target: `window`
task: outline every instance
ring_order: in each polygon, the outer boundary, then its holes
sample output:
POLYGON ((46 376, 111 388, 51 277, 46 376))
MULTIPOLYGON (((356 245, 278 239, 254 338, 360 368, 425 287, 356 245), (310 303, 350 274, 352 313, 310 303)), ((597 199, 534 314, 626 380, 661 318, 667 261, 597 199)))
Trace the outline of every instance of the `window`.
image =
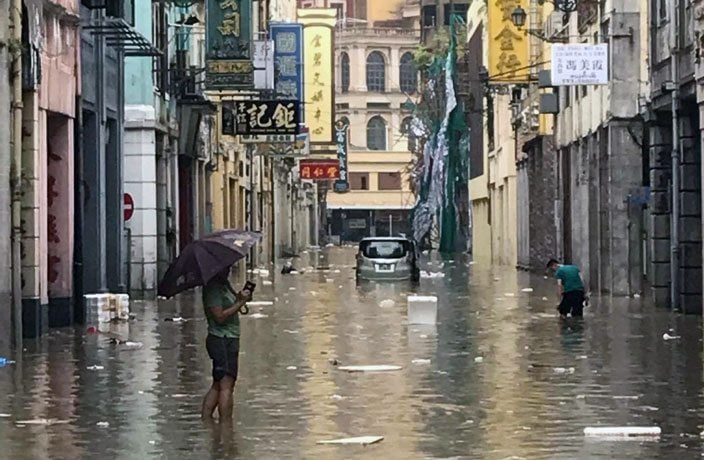
POLYGON ((350 61, 349 57, 347 53, 343 52, 341 55, 341 60, 340 64, 341 70, 341 89, 343 93, 349 92, 350 82, 350 61))
POLYGON ((386 150, 386 124, 383 118, 379 116, 374 116, 369 121, 367 125, 367 146, 368 150, 386 150))
POLYGON ((349 180, 350 188, 352 190, 369 190, 369 174, 367 173, 354 172, 350 172, 348 176, 349 180))
POLYGON ((371 259, 380 258, 390 258, 399 259, 406 256, 406 254, 412 249, 409 242, 400 240, 396 241, 392 240, 368 240, 360 243, 360 249, 364 256, 371 259))
POLYGON ((378 51, 374 51, 367 56, 366 69, 367 90, 373 92, 385 92, 385 62, 383 54, 378 51))
POLYGON ((402 190, 401 174, 397 172, 391 173, 384 173, 380 172, 378 175, 378 190, 402 190))
POLYGON ((408 52, 403 54, 400 61, 400 87, 402 92, 412 94, 416 92, 417 86, 417 70, 411 53, 408 52))
POLYGON ((409 152, 414 152, 416 147, 416 139, 411 129, 412 117, 409 116, 403 119, 401 126, 401 134, 407 137, 407 148, 409 152))

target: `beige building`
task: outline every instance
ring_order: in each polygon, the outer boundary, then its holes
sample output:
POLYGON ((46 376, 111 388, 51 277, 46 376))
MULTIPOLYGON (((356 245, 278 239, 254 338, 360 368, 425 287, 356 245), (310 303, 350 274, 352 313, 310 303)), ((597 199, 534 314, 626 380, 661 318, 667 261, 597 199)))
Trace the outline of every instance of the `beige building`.
POLYGON ((336 30, 336 119, 346 119, 349 125, 349 147, 348 162, 350 189, 347 193, 328 193, 327 205, 331 218, 328 233, 344 240, 355 240, 368 235, 394 235, 410 232, 409 213, 415 202, 408 178, 408 171, 411 160, 408 132, 412 114, 407 105, 417 95, 418 75, 413 60, 413 52, 419 42, 420 32, 415 28, 375 27, 363 20, 343 21, 336 30))

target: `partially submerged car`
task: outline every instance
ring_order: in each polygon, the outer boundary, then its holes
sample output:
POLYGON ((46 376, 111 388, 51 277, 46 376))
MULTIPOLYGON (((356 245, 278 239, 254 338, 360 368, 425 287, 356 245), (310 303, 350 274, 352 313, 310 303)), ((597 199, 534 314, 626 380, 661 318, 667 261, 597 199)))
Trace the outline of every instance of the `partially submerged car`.
POLYGON ((411 240, 401 237, 370 237, 362 240, 359 244, 359 249, 357 254, 356 273, 357 280, 410 280, 416 282, 420 280, 420 271, 416 244, 411 240))

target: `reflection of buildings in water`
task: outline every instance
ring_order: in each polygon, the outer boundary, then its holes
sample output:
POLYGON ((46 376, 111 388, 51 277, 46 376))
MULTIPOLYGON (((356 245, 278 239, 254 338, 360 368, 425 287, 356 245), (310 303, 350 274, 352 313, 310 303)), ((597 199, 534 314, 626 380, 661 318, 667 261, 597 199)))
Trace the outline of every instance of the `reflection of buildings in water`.
MULTIPOLYGON (((159 322, 157 306, 148 302, 139 313, 141 319, 140 323, 117 323, 121 330, 119 337, 129 337, 130 328, 142 327, 151 329, 139 333, 144 345, 139 349, 119 352, 124 360, 115 372, 113 388, 120 388, 122 393, 119 399, 120 430, 115 436, 119 439, 114 443, 119 446, 144 446, 141 455, 146 458, 151 442, 159 442, 163 439, 168 439, 169 427, 151 422, 156 418, 168 420, 169 415, 162 412, 160 417, 159 387, 164 387, 164 383, 169 377, 169 368, 175 374, 179 367, 178 362, 185 358, 173 350, 194 343, 193 338, 184 333, 183 329, 171 328, 163 335, 158 332, 159 327, 169 327, 169 323, 159 322), (168 336, 168 341, 179 345, 172 350, 164 341, 164 335, 168 336)), ((178 304, 182 302, 192 304, 192 297, 178 297, 172 301, 178 304)), ((106 410, 113 418, 118 408, 114 407, 106 410)), ((183 314, 189 318, 193 315, 183 314)), ((196 352, 191 347, 190 352, 196 352)))
POLYGON ((485 410, 485 418, 480 422, 484 428, 484 452, 505 452, 511 455, 524 456, 527 452, 523 451, 536 434, 523 428, 534 426, 534 417, 533 408, 544 403, 548 396, 538 392, 526 394, 530 389, 526 383, 531 377, 527 373, 528 367, 524 357, 525 337, 524 333, 530 321, 530 316, 526 311, 525 301, 517 297, 508 297, 503 293, 519 293, 516 270, 503 269, 498 276, 501 281, 495 282, 495 289, 486 289, 483 300, 494 306, 472 320, 476 322, 476 329, 483 332, 480 352, 484 357, 483 363, 479 364, 484 377, 480 382, 484 386, 480 390, 482 406, 485 410))

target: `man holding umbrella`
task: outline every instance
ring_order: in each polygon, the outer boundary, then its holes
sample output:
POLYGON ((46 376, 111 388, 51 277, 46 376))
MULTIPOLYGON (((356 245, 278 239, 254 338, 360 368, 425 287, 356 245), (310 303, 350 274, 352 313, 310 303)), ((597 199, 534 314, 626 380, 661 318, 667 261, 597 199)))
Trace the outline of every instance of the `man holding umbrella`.
POLYGON ((231 420, 233 409, 233 391, 237 379, 240 329, 239 313, 247 314, 246 303, 251 300, 254 284, 248 282, 242 292, 236 293, 229 282, 230 269, 235 263, 245 257, 254 244, 262 237, 259 233, 234 230, 223 230, 188 244, 167 271, 159 286, 159 296, 170 297, 186 290, 203 285, 202 299, 208 326, 208 334, 206 340, 206 347, 213 364, 212 374, 213 382, 203 401, 201 415, 204 420, 211 420, 217 407, 221 421, 231 420))
POLYGON ((228 420, 232 418, 233 404, 233 393, 238 371, 238 363, 240 328, 239 313, 252 297, 252 292, 246 289, 236 294, 228 279, 230 273, 229 269, 220 273, 203 288, 202 299, 208 326, 208 335, 206 339, 206 349, 213 363, 213 382, 203 401, 201 415, 204 420, 212 419, 215 409, 219 408, 220 420, 228 420))

